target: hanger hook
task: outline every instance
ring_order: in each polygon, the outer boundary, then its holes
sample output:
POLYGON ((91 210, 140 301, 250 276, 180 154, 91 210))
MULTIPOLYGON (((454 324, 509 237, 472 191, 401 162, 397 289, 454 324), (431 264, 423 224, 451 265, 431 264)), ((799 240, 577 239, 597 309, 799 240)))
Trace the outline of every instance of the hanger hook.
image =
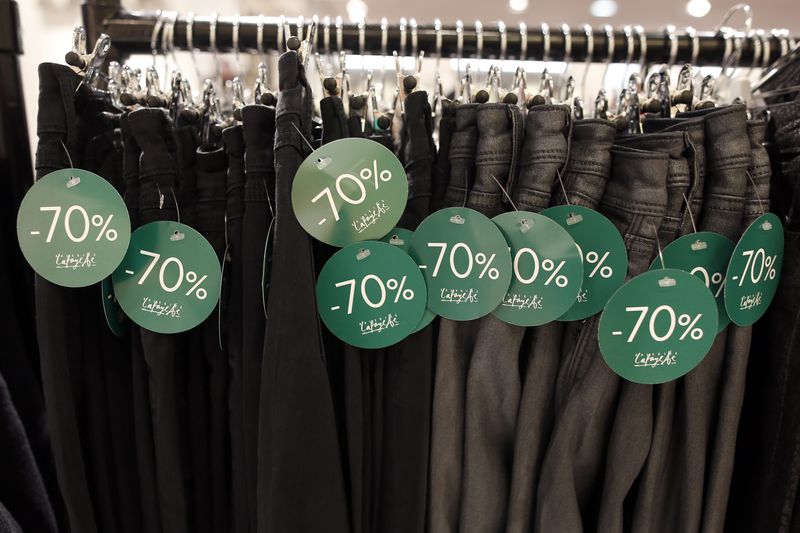
POLYGON ((151 51, 153 58, 153 66, 157 65, 156 64, 156 60, 158 53, 158 37, 165 22, 165 18, 162 11, 158 10, 156 13, 157 18, 152 31, 150 45, 151 51))
POLYGON ((790 48, 788 40, 786 36, 787 31, 785 30, 774 28, 770 30, 770 34, 774 37, 779 40, 781 47, 781 56, 786 56, 789 52, 790 48))
POLYGON ((564 42, 564 54, 565 70, 565 74, 568 72, 569 66, 571 62, 572 48, 571 30, 569 25, 566 23, 562 23, 561 28, 562 33, 564 42))
POLYGON ((364 18, 363 18, 357 22, 358 35, 359 51, 359 55, 363 57, 365 54, 365 28, 366 22, 364 18))
POLYGON ((664 27, 664 31, 669 41, 669 49, 668 68, 671 69, 675 63, 677 59, 678 45, 678 41, 676 33, 676 27, 673 25, 668 25, 664 27))
POLYGON ((635 45, 635 39, 633 33, 633 29, 631 25, 624 25, 623 30, 626 42, 626 58, 625 69, 622 82, 623 88, 626 86, 627 82, 629 68, 633 60, 633 57, 635 45))
POLYGON ((240 15, 237 13, 234 18, 232 25, 232 44, 234 49, 234 53, 237 72, 237 77, 241 75, 240 56, 240 42, 239 38, 240 22, 240 15))
POLYGON ((699 53, 699 39, 697 36, 696 28, 690 26, 685 28, 685 32, 686 36, 690 39, 692 48, 691 49, 691 59, 690 64, 696 67, 699 53))
POLYGON ((549 24, 543 22, 540 26, 542 36, 543 44, 543 49, 542 60, 544 63, 548 63, 550 59, 550 49, 551 45, 549 24))
POLYGON ((745 16, 745 31, 749 33, 752 27, 752 19, 753 19, 751 6, 742 2, 731 7, 724 15, 719 25, 715 28, 715 32, 718 36, 724 32, 726 25, 737 12, 742 12, 745 16))
POLYGON ((464 26, 463 21, 457 19, 456 24, 457 46, 457 72, 459 81, 461 78, 461 60, 463 56, 463 40, 464 26))
POLYGON ((761 63, 762 69, 766 69, 769 65, 771 57, 771 45, 769 37, 766 34, 765 30, 759 29, 757 32, 757 34, 762 43, 762 51, 763 53, 761 63))
POLYGON ((646 78, 648 68, 647 63, 647 36, 644 27, 640 25, 636 25, 634 28, 639 38, 640 49, 639 54, 639 74, 642 79, 646 78))
POLYGON ((336 38, 336 42, 337 52, 343 51, 343 40, 342 33, 343 21, 341 16, 337 16, 334 22, 336 38))
POLYGON ((412 18, 409 21, 409 25, 411 32, 411 57, 417 57, 418 41, 418 27, 416 19, 412 18))
POLYGON ((505 61, 506 57, 507 49, 507 28, 505 23, 500 19, 497 24, 500 40, 500 54, 499 58, 501 62, 505 61))
POLYGON ((436 52, 437 60, 442 58, 442 23, 440 18, 434 19, 435 43, 436 52))
POLYGON ((331 20, 329 16, 325 16, 322 23, 323 27, 323 50, 326 55, 330 55, 330 28, 331 20))
POLYGON ((483 46, 484 42, 483 29, 483 23, 479 20, 475 20, 476 45, 476 55, 479 62, 483 57, 483 46))
POLYGON ((757 30, 753 30, 748 34, 747 38, 752 41, 754 51, 752 60, 749 69, 748 76, 749 78, 752 74, 753 69, 758 68, 761 66, 762 51, 763 45, 762 41, 758 35, 757 30))
POLYGON ((520 61, 526 61, 527 59, 528 36, 527 25, 523 22, 519 22, 520 44, 520 61))
POLYGON ((404 56, 406 52, 407 38, 407 19, 403 17, 399 20, 400 42, 400 48, 398 52, 398 56, 404 56))
POLYGON ((604 71, 601 80, 601 86, 605 88, 605 82, 607 73, 610 65, 613 59, 615 50, 615 34, 613 26, 609 25, 604 25, 604 32, 606 37, 607 45, 607 55, 605 63, 604 71))
POLYGON ((583 75, 581 79, 581 93, 583 96, 584 100, 588 100, 586 92, 586 83, 588 71, 593 58, 594 50, 594 32, 592 26, 584 23, 583 28, 586 40, 586 57, 583 75))
POLYGON ((264 26, 264 18, 262 14, 259 13, 257 23, 257 51, 259 55, 259 61, 263 63, 264 57, 264 49, 263 42, 264 32, 263 34, 264 26))

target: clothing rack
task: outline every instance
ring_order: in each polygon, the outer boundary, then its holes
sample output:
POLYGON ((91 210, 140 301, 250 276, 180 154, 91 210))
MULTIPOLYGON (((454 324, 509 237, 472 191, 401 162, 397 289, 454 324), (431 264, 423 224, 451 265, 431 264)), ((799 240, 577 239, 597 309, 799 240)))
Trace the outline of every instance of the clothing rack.
MULTIPOLYGON (((497 23, 484 23, 480 31, 476 29, 477 24, 469 26, 405 23, 394 24, 331 22, 319 24, 315 39, 315 50, 322 52, 346 51, 363 54, 390 54, 395 50, 404 55, 424 50, 426 57, 472 57, 585 62, 588 55, 593 62, 640 62, 644 42, 646 63, 692 63, 696 66, 721 65, 740 50, 738 64, 743 67, 763 65, 766 58, 771 62, 787 52, 795 39, 779 32, 738 32, 730 31, 696 32, 671 28, 658 32, 629 28, 593 28, 591 34, 582 27, 569 28, 568 33, 560 26, 552 26, 546 32, 541 25, 528 25, 523 32, 520 26, 508 24, 503 32, 497 23)), ((152 52, 151 42, 161 43, 166 19, 155 12, 131 12, 124 9, 120 0, 85 0, 83 7, 84 25, 91 43, 102 33, 109 35, 118 56, 152 52)), ((199 51, 212 51, 212 34, 215 34, 216 52, 234 52, 234 34, 238 32, 238 50, 258 50, 258 34, 261 27, 262 52, 275 51, 282 47, 279 21, 285 20, 296 35, 298 18, 289 18, 246 16, 237 17, 195 16, 191 25, 192 48, 199 51)), ((187 49, 187 16, 183 14, 172 27, 170 43, 177 49, 187 49)))

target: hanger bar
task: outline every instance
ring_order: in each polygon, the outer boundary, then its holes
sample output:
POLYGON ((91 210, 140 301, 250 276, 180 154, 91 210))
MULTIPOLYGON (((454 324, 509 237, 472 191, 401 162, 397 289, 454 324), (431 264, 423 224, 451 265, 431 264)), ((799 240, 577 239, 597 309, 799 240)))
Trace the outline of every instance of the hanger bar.
MULTIPOLYGON (((111 16, 102 20, 99 28, 90 26, 93 20, 97 23, 97 17, 87 17, 87 2, 84 6, 84 14, 90 39, 100 33, 108 34, 119 55, 150 53, 150 42, 158 17, 156 13, 119 10, 111 16)), ((708 66, 721 65, 726 51, 726 38, 713 32, 697 32, 698 49, 696 66, 708 66)), ((670 37, 664 32, 647 32, 647 63, 668 63, 670 54, 670 37)), ((240 16, 239 21, 239 39, 241 51, 256 50, 258 21, 257 16, 240 16)), ((209 51, 211 16, 196 15, 193 24, 193 46, 198 51, 209 51)), ((217 24, 217 47, 220 52, 232 52, 234 16, 219 16, 217 24)), ((498 58, 500 53, 501 35, 494 24, 486 23, 483 28, 483 58, 498 58)), ((433 24, 418 24, 418 50, 424 50, 426 57, 436 57, 437 33, 433 24)), ((544 40, 539 25, 527 25, 527 60, 542 60, 544 40)), ((382 33, 380 23, 366 23, 364 27, 364 52, 375 56, 381 53, 382 33)), ((446 25, 440 30, 442 57, 454 57, 458 54, 456 25, 446 25)), ((583 29, 577 27, 571 30, 572 47, 571 62, 586 62, 587 42, 583 29)), ((263 40, 265 50, 275 52, 278 40, 278 17, 263 17, 263 40)), ((359 51, 359 24, 346 22, 342 26, 342 44, 344 50, 354 53, 359 51)), ((674 34, 678 42, 675 64, 690 62, 692 57, 692 39, 681 29, 674 34)), ((591 62, 603 62, 607 61, 608 39, 602 28, 594 28, 594 47, 591 62)), ((741 38, 741 57, 738 63, 745 68, 752 64, 756 37, 731 37, 730 49, 735 49, 732 39, 741 38)), ((506 31, 508 59, 519 59, 521 36, 516 25, 509 24, 506 31)), ((550 29, 550 61, 564 60, 564 37, 560 30, 550 29)), ((464 26, 462 57, 475 57, 477 53, 478 37, 472 26, 464 26)), ((627 62, 628 54, 625 34, 620 27, 614 34, 613 62, 627 62)), ((399 24, 389 24, 387 31, 387 50, 400 52, 401 30, 399 24)), ((184 15, 179 18, 174 30, 174 43, 177 49, 186 49, 186 19, 184 15)), ((770 62, 781 56, 781 40, 777 37, 767 34, 770 44, 770 62)), ((332 20, 330 30, 330 47, 332 52, 338 52, 335 26, 332 20)), ((640 42, 637 36, 634 40, 633 62, 638 62, 641 49, 640 42)), ((322 23, 320 23, 316 49, 322 52, 322 23)), ((407 30, 406 55, 410 55, 410 30, 407 30)), ((298 19, 286 18, 295 33, 298 19)))

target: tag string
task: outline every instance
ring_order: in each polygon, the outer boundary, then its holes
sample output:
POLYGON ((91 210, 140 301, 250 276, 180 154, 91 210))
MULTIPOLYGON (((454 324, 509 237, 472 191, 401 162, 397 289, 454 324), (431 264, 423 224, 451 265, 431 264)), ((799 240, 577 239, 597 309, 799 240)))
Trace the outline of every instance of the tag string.
POLYGON ((468 173, 465 169, 464 177, 465 177, 464 181, 465 189, 464 198, 462 204, 462 208, 466 207, 466 205, 468 197, 469 187, 468 177, 468 173))
POLYGON ((758 190, 756 184, 749 171, 749 169, 746 173, 751 182, 753 186, 753 190, 757 198, 759 205, 760 210, 762 215, 764 215, 765 211, 763 206, 763 202, 759 194, 758 195, 758 190))
POLYGON ((500 189, 508 200, 510 204, 514 209, 515 211, 519 211, 510 196, 506 190, 496 177, 492 174, 490 174, 490 176, 497 184, 500 189))
POLYGON ((262 184, 263 184, 267 202, 268 206, 272 219, 274 219, 275 215, 271 201, 271 200, 267 186, 266 182, 267 181, 262 178, 262 184))
POLYGON ((291 122, 291 124, 295 129, 313 153, 314 149, 311 143, 307 140, 305 136, 294 123, 295 122, 291 122))
MULTIPOLYGON (((172 195, 176 211, 177 221, 179 224, 180 222, 180 212, 178 202, 174 190, 172 186, 170 186, 170 190, 172 195)), ((227 243, 227 239, 226 237, 226 241, 227 243)))
POLYGON ((561 172, 557 169, 556 168, 557 177, 566 201, 566 205, 572 205, 570 201, 569 202, 568 194, 561 176, 561 172))
POLYGON ((63 141, 64 140, 59 140, 60 143, 62 147, 63 148, 69 163, 69 168, 74 168, 74 167, 69 151, 63 141))
POLYGON ((661 263, 662 269, 666 269, 663 256, 662 249, 659 237, 657 231, 657 227, 654 233, 655 233, 655 237, 657 245, 659 258, 661 263))
POLYGON ((682 195, 685 202, 687 210, 693 230, 694 233, 697 233, 697 230, 693 216, 691 208, 689 201, 687 197, 683 192, 682 195))

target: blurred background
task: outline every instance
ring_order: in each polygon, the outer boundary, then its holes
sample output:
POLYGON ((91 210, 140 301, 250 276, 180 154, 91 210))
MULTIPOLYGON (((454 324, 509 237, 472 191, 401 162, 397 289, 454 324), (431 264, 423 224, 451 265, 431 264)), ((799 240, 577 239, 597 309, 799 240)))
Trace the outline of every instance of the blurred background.
MULTIPOLYGON (((267 1, 231 0, 223 4, 213 0, 126 0, 122 5, 129 10, 169 10, 185 15, 190 11, 202 16, 217 12, 221 16, 246 15, 285 16, 338 16, 351 21, 379 21, 383 16, 396 23, 401 17, 414 18, 421 23, 439 18, 446 24, 461 18, 468 27, 480 19, 487 28, 502 19, 513 32, 520 21, 527 22, 530 31, 536 31, 541 21, 550 24, 552 32, 558 32, 561 22, 576 28, 587 22, 597 28, 609 23, 618 29, 627 24, 640 24, 650 31, 657 31, 669 24, 676 26, 679 33, 688 25, 700 31, 714 31, 732 4, 718 0, 564 0, 558 1, 520 0, 481 1, 445 0, 275 0, 267 1)), ((80 22, 80 0, 24 0, 19 2, 24 51, 21 62, 31 145, 35 145, 37 65, 43 61, 63 62, 65 53, 70 49, 72 28, 80 22)), ((195 92, 201 87, 203 78, 219 79, 223 87, 235 75, 241 76, 249 93, 258 59, 242 54, 238 59, 231 53, 214 58, 211 54, 198 54, 196 63, 191 61, 188 53, 179 53, 166 64, 161 56, 158 61, 163 83, 176 64, 189 75, 195 92)), ((539 84, 537 73, 546 68, 557 80, 569 74, 587 81, 584 91, 590 102, 598 87, 621 86, 631 65, 593 65, 587 73, 583 66, 552 62, 548 64, 530 61, 524 66, 532 84, 539 84)), ((794 36, 800 31, 800 5, 797 0, 754 0, 750 2, 753 16, 753 27, 767 30, 787 28, 794 36)), ((368 62, 352 56, 347 61, 354 87, 361 87, 366 68, 375 70, 378 84, 394 77, 394 60, 372 57, 368 62)), ((457 83, 456 70, 465 66, 453 60, 440 65, 446 91, 454 89, 457 83)), ((430 91, 436 65, 428 58, 422 67, 422 88, 430 91)), ((139 56, 128 61, 136 66, 144 67, 153 61, 152 56, 139 56)), ((510 60, 503 68, 506 83, 510 84, 516 64, 510 60)), ((738 78, 746 83, 760 75, 743 68, 738 78)), ((737 13, 729 23, 733 27, 744 28, 744 17, 737 13)), ((491 63, 487 61, 472 64, 473 70, 485 73, 491 63)), ((324 68, 330 72, 337 68, 335 58, 324 58, 324 68)), ((414 59, 409 57, 402 63, 407 72, 414 68, 414 59)), ((226 90, 217 88, 224 102, 231 97, 226 90)), ((311 71, 312 83, 317 83, 317 73, 311 71)), ((386 86, 386 93, 393 92, 393 87, 386 86)))

